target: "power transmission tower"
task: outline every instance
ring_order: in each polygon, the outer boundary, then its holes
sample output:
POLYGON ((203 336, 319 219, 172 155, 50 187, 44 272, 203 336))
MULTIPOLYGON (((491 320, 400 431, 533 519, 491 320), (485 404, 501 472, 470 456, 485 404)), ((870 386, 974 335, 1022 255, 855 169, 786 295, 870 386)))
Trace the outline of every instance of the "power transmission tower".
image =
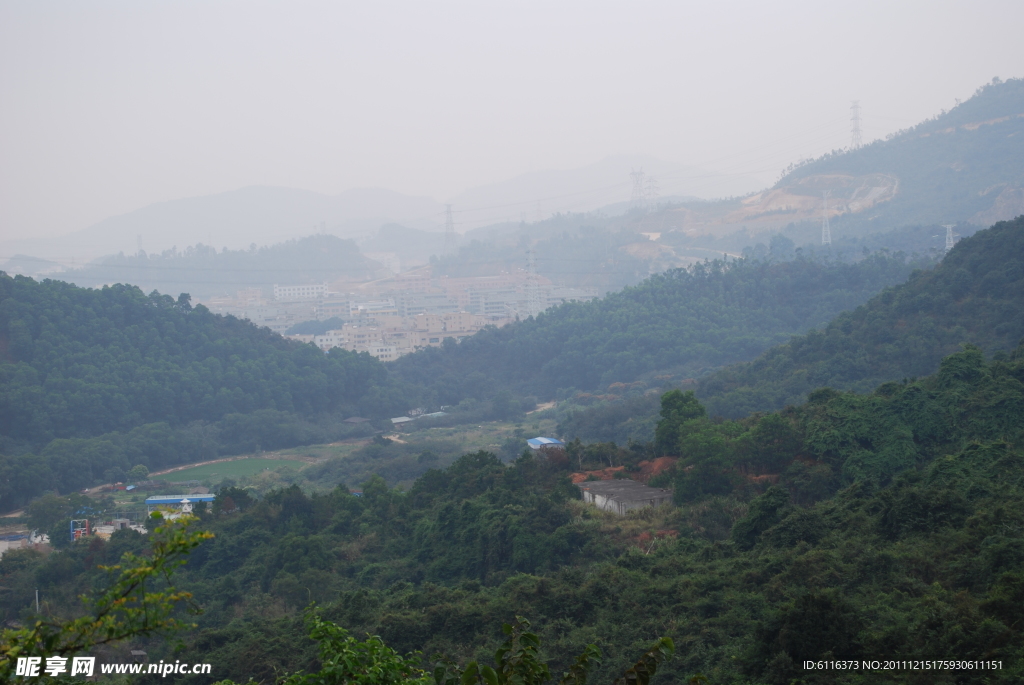
POLYGON ((527 251, 527 281, 526 285, 527 295, 527 315, 536 317, 542 310, 540 299, 540 290, 536 267, 536 252, 532 248, 527 251))
POLYGON ((953 247, 955 243, 954 239, 954 235, 953 231, 954 225, 942 225, 946 229, 945 252, 948 253, 953 247))
POLYGON ((822 245, 831 245, 831 237, 828 213, 828 206, 827 202, 829 191, 823 191, 823 208, 822 231, 822 245))
POLYGON ((652 177, 647 177, 644 186, 644 195, 645 205, 648 207, 654 207, 659 196, 659 187, 656 178, 652 177))
POLYGON ((632 182, 632 191, 629 209, 638 209, 642 210, 646 207, 645 198, 645 175, 642 168, 639 171, 631 170, 630 175, 632 182))
POLYGON ((456 242, 456 238, 451 204, 446 204, 446 218, 445 231, 444 254, 451 255, 455 253, 456 242))
POLYGON ((855 150, 862 146, 862 142, 860 112, 860 108, 859 101, 853 101, 851 105, 851 149, 855 150))

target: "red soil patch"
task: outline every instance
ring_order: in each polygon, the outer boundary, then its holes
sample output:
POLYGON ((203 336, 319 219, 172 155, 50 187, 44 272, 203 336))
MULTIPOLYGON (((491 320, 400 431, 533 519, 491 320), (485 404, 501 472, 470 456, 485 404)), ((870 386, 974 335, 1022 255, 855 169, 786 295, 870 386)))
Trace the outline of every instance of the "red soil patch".
POLYGON ((571 474, 571 479, 574 484, 586 481, 590 475, 599 480, 611 480, 615 478, 615 473, 624 471, 625 466, 620 466, 616 467, 611 467, 604 469, 592 471, 578 472, 571 474))
POLYGON ((764 474, 762 475, 750 475, 746 476, 746 479, 751 482, 760 484, 769 483, 774 485, 778 483, 780 478, 780 474, 764 474))
POLYGON ((671 468, 678 461, 678 457, 660 457, 652 461, 641 461, 639 465, 641 469, 636 479, 646 483, 652 477, 663 473, 671 468))
MULTIPOLYGON (((670 468, 678 461, 678 457, 661 457, 651 461, 646 460, 639 463, 640 471, 626 474, 631 479, 646 483, 651 477, 661 474, 670 468)), ((597 480, 611 480, 615 478, 615 473, 625 472, 625 466, 618 466, 592 471, 576 472, 570 475, 574 484, 586 481, 591 475, 597 480)))

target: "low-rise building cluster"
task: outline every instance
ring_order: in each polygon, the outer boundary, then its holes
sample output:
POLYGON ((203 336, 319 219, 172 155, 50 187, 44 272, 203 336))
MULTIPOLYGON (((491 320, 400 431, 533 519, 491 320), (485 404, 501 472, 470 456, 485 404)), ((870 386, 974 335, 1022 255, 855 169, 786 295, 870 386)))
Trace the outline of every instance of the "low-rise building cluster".
POLYGON ((321 335, 292 335, 288 337, 312 343, 325 351, 336 347, 358 352, 366 352, 383 361, 390 361, 421 348, 441 346, 448 339, 458 342, 489 325, 501 326, 571 300, 588 301, 597 297, 596 289, 562 287, 527 271, 475 277, 432 277, 429 267, 366 283, 339 282, 314 284, 274 285, 272 300, 266 300, 260 287, 238 291, 234 297, 211 298, 206 304, 212 311, 244 318, 283 334, 300 322, 340 319, 341 325, 321 335))
POLYGON ((390 361, 419 349, 441 346, 448 339, 458 342, 493 323, 489 318, 462 312, 445 314, 420 314, 410 317, 392 317, 370 318, 354 323, 346 323, 321 335, 292 335, 287 337, 314 344, 325 352, 335 347, 357 352, 365 352, 383 361, 390 361))

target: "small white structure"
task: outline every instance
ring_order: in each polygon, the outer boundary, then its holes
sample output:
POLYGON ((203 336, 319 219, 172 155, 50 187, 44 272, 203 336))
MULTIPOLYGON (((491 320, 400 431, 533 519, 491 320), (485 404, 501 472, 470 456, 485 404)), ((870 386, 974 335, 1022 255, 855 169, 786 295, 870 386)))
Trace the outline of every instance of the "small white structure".
POLYGON ((672 503, 672 492, 665 489, 649 487, 639 482, 627 479, 598 481, 585 481, 575 484, 581 489, 584 501, 595 505, 600 509, 624 515, 630 510, 672 503))
POLYGON ((129 519, 117 518, 108 523, 101 523, 94 526, 93 533, 98 537, 105 539, 109 539, 112 534, 116 531, 130 529, 144 534, 148 531, 144 525, 132 523, 129 519))

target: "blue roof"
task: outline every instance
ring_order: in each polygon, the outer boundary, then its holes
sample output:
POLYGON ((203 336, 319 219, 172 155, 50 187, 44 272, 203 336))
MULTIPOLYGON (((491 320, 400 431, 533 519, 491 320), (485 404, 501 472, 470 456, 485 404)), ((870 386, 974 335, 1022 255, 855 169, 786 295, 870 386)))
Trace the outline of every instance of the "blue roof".
POLYGON ((527 442, 533 449, 538 449, 545 446, 564 447, 564 443, 557 439, 545 437, 535 437, 537 438, 528 439, 527 442))
POLYGON ((177 504, 184 500, 191 502, 213 502, 217 496, 211 494, 198 494, 194 495, 175 495, 153 496, 146 498, 146 504, 177 504))

